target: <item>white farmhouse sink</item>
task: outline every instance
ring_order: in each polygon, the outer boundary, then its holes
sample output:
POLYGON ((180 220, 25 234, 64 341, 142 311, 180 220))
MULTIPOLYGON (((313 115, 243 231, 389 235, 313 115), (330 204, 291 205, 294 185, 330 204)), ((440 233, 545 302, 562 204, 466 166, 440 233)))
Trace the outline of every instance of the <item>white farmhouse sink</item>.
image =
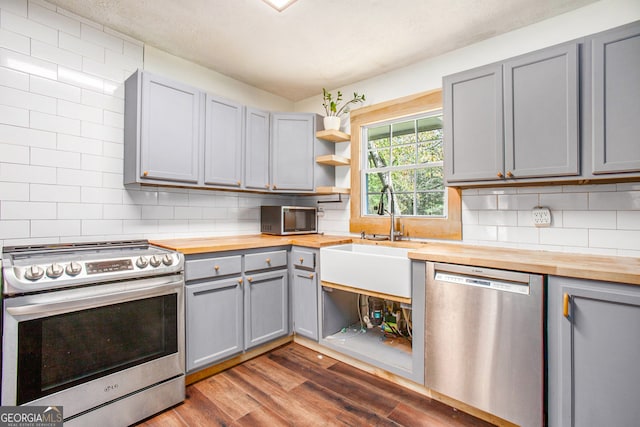
POLYGON ((359 244, 347 244, 320 248, 320 279, 323 281, 386 294, 411 298, 411 262, 407 255, 410 249, 386 246, 359 244))

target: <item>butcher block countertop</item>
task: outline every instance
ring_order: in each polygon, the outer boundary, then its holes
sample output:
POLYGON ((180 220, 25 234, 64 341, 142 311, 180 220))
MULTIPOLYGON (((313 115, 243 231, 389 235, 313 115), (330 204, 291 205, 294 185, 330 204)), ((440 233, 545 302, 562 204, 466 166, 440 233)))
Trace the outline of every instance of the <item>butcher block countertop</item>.
POLYGON ((181 252, 186 255, 192 254, 227 251, 232 250, 243 250, 257 248, 262 248, 286 245, 294 245, 315 248, 326 246, 348 243, 352 241, 352 237, 323 235, 319 234, 310 234, 306 235, 277 236, 263 235, 250 235, 215 237, 171 239, 165 240, 154 240, 150 243, 181 252))
POLYGON ((284 236, 252 235, 156 240, 151 243, 167 248, 179 251, 187 255, 192 254, 263 248, 287 245, 295 245, 313 248, 350 243, 396 246, 410 248, 409 258, 420 261, 432 261, 535 273, 640 285, 640 258, 611 256, 604 256, 494 247, 469 245, 454 243, 403 241, 396 242, 364 240, 348 236, 338 236, 315 234, 284 236))
POLYGON ((483 267, 578 278, 607 281, 640 285, 640 258, 628 257, 590 255, 531 250, 427 242, 419 249, 413 250, 408 254, 411 259, 468 265, 483 267))

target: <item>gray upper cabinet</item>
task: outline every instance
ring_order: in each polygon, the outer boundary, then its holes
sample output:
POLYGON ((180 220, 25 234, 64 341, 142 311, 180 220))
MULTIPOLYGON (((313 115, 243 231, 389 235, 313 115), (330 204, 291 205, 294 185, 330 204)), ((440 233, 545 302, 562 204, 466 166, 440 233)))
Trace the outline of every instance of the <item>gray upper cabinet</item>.
POLYGON ((445 155, 445 174, 448 183, 465 184, 489 182, 508 182, 522 178, 538 179, 579 174, 579 47, 576 42, 538 51, 502 62, 444 77, 445 155))
POLYGON ((496 64, 448 76, 443 79, 444 95, 444 114, 445 174, 449 182, 485 180, 495 180, 503 174, 504 166, 502 70, 502 65, 496 64))
POLYGON ((504 104, 505 174, 507 178, 553 177, 567 175, 577 175, 579 171, 578 157, 579 151, 579 68, 578 43, 571 43, 550 48, 504 62, 504 104))
POLYGON ((592 59, 592 88, 592 140, 593 174, 602 174, 626 172, 640 172, 640 27, 640 23, 636 23, 596 35, 590 39, 592 59))
POLYGON ((158 182, 198 184, 199 176, 199 149, 201 138, 201 92, 194 88, 145 72, 138 71, 125 81, 125 151, 124 184, 139 182, 160 183, 158 182))
POLYGON ((272 167, 273 189, 283 191, 313 191, 314 185, 313 165, 315 161, 314 154, 315 124, 315 116, 311 114, 293 113, 272 113, 272 167))
POLYGON ((246 108, 245 121, 245 166, 244 170, 245 174, 244 183, 244 188, 255 190, 266 190, 270 189, 270 113, 252 108, 246 108))
POLYGON ((640 394, 640 370, 637 365, 640 358, 640 288, 635 286, 551 276, 549 280, 548 327, 548 426, 553 427, 565 427, 636 426, 640 417, 640 406, 637 401, 640 394))
POLYGON ((244 107, 239 104, 206 94, 205 119, 204 166, 204 181, 206 185, 238 187, 242 186, 243 144, 243 125, 244 107))

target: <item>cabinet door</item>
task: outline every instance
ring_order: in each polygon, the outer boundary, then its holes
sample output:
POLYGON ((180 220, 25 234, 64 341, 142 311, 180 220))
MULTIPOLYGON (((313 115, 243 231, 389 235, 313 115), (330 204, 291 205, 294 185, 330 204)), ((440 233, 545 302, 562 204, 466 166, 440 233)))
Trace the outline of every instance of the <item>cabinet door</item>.
POLYGON ((548 318, 549 342, 549 426, 635 426, 640 418, 640 406, 637 401, 640 394, 640 370, 637 365, 640 358, 640 287, 558 277, 550 277, 549 282, 550 293, 548 318), (563 308, 564 294, 568 295, 568 317, 564 317, 563 308))
POLYGON ((205 162, 204 169, 204 184, 237 187, 241 187, 243 142, 242 134, 243 128, 243 107, 239 104, 211 96, 207 93, 206 98, 205 142, 204 149, 205 162))
POLYGON ((501 179, 504 172, 503 133, 503 123, 502 68, 500 64, 496 64, 445 77, 443 81, 444 93, 444 121, 445 174, 447 182, 486 180, 494 180, 501 179))
POLYGON ((243 299, 242 280, 238 277, 224 280, 212 281, 196 284, 186 284, 186 311, 187 315, 186 328, 186 349, 187 371, 206 366, 240 352, 243 350, 243 299))
POLYGON ((245 187, 251 189, 266 190, 270 189, 270 126, 269 122, 270 118, 269 113, 264 111, 248 108, 246 109, 245 132, 245 187))
POLYGON ((200 142, 200 131, 201 93, 197 89, 144 72, 142 78, 140 146, 141 178, 165 180, 192 183, 197 183, 199 178, 198 153, 200 142))
POLYGON ((272 118, 272 158, 273 189, 286 191, 290 190, 303 191, 314 191, 314 171, 315 161, 314 156, 315 124, 314 115, 308 114, 285 114, 273 113, 272 118))
POLYGON ((593 59, 592 59, 593 165, 593 173, 632 172, 640 171, 640 94, 640 24, 635 24, 595 36, 591 42, 593 59))
POLYGON ((316 340, 318 340, 318 301, 317 274, 313 271, 307 271, 299 269, 294 269, 292 289, 293 299, 293 305, 292 303, 294 332, 303 336, 316 340))
POLYGON ((289 330, 288 323, 289 316, 288 309, 288 270, 280 270, 278 271, 245 276, 246 287, 245 292, 245 350, 287 334, 289 330))
POLYGON ((579 143, 579 114, 578 45, 574 43, 554 47, 516 58, 504 63, 504 116, 505 138, 505 174, 507 178, 518 178, 575 175, 579 173, 578 161, 579 143))

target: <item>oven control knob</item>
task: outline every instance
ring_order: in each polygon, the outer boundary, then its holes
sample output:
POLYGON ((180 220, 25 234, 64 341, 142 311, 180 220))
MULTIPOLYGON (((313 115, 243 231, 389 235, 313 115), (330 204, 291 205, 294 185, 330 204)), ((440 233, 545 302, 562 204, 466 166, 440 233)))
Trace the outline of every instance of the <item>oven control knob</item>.
POLYGON ((27 269, 24 274, 24 277, 29 280, 34 281, 39 279, 43 277, 44 273, 44 270, 40 267, 36 265, 33 265, 27 269))
POLYGON ((149 261, 152 267, 158 267, 161 263, 162 261, 160 257, 156 255, 152 255, 149 261))
POLYGON ((165 266, 169 266, 173 264, 173 259, 171 255, 169 254, 165 254, 162 258, 162 262, 165 266))
POLYGON ((79 274, 82 270, 82 265, 76 262, 71 262, 71 263, 67 265, 65 270, 68 276, 75 276, 79 274))
POLYGON ((149 263, 146 257, 142 256, 140 256, 136 261, 136 266, 142 269, 146 267, 147 267, 148 263, 149 263))
POLYGON ((54 263, 48 267, 46 271, 46 275, 51 278, 57 278, 61 276, 64 272, 64 269, 60 264, 54 263))

